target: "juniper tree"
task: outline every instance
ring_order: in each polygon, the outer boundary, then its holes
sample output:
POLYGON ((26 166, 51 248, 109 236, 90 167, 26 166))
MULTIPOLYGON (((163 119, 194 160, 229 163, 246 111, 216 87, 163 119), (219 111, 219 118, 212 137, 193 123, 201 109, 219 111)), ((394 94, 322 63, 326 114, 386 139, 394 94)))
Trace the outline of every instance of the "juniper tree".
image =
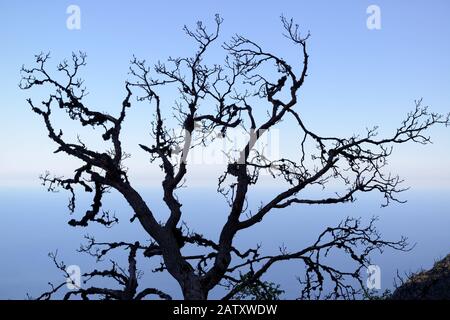
MULTIPOLYGON (((48 70, 49 54, 38 54, 34 68, 23 67, 20 88, 29 90, 39 86, 49 90, 48 98, 38 105, 31 98, 26 101, 43 122, 49 137, 57 147, 56 152, 75 158, 82 163, 70 178, 45 174, 40 177, 49 190, 64 189, 70 193, 69 210, 76 212, 76 194, 83 191, 92 194, 92 207, 82 215, 69 221, 72 227, 87 227, 94 222, 109 227, 119 220, 102 209, 104 194, 113 189, 132 209, 133 215, 127 218, 141 226, 141 231, 150 242, 100 242, 90 236, 82 250, 101 259, 115 250, 128 250, 128 268, 121 269, 115 261, 110 269, 85 272, 84 278, 106 277, 114 281, 117 287, 108 288, 84 286, 65 294, 65 298, 79 295, 83 298, 128 299, 141 299, 152 296, 170 300, 170 295, 146 283, 140 283, 137 260, 161 259, 163 263, 157 272, 167 272, 177 281, 185 299, 207 299, 210 291, 221 284, 229 289, 223 299, 250 297, 270 299, 278 296, 281 292, 279 287, 262 279, 273 266, 288 261, 298 261, 306 267, 301 282, 301 297, 352 298, 363 286, 362 269, 370 263, 370 253, 387 248, 407 250, 406 238, 388 242, 376 231, 373 220, 366 227, 357 219, 348 218, 337 226, 325 229, 312 244, 293 250, 285 248, 271 255, 262 254, 260 246, 241 249, 236 246, 234 240, 238 234, 247 232, 273 213, 283 220, 282 210, 291 206, 312 205, 330 205, 355 201, 357 193, 379 192, 384 197, 386 206, 392 201, 401 202, 396 195, 404 189, 398 176, 387 173, 387 161, 395 145, 411 142, 426 144, 431 142, 425 131, 436 124, 449 125, 449 117, 429 112, 420 99, 391 136, 380 138, 376 127, 361 134, 344 137, 323 135, 308 126, 299 107, 300 92, 308 74, 309 57, 307 47, 309 33, 303 35, 294 21, 281 17, 284 34, 299 58, 291 63, 244 36, 236 35, 222 45, 226 58, 222 64, 206 65, 204 58, 219 37, 222 19, 216 15, 213 31, 208 30, 200 21, 194 29, 184 28, 185 33, 199 47, 192 56, 171 58, 165 63, 159 62, 152 68, 143 60, 133 57, 130 66, 130 77, 124 84, 125 94, 117 115, 96 110, 85 103, 86 89, 78 75, 86 63, 86 53, 77 53, 57 66, 58 77, 48 70), (177 195, 188 176, 190 151, 206 147, 217 137, 226 137, 233 128, 244 128, 248 134, 245 146, 236 153, 227 153, 228 160, 218 181, 217 192, 222 193, 227 210, 218 209, 226 218, 219 234, 212 239, 181 225, 190 218, 177 195), (159 166, 164 176, 161 182, 163 197, 161 204, 146 202, 128 174, 126 162, 128 155, 123 146, 122 126, 136 103, 148 103, 154 111, 153 119, 149 119, 152 141, 139 147, 148 155, 152 165, 159 166), (263 135, 276 127, 282 120, 297 127, 298 135, 290 138, 299 144, 296 157, 269 159, 254 147, 263 135), (96 151, 80 140, 72 141, 55 124, 51 114, 56 108, 65 111, 70 119, 85 127, 94 127, 108 146, 102 151, 96 151), (259 183, 263 171, 285 188, 249 212, 249 191, 259 183), (343 270, 324 262, 323 256, 335 251, 343 252, 354 262, 352 270, 343 270), (332 192, 337 184, 345 188, 333 195, 310 199, 306 195, 309 188, 318 186, 332 192), (159 92, 165 87, 178 88, 176 107, 171 109, 173 97, 167 102, 159 92), (180 134, 171 128, 165 117, 170 111, 183 129, 180 134), (163 221, 157 221, 154 212, 163 204, 170 212, 163 221), (187 248, 196 246, 202 253, 194 256, 185 254, 187 248), (330 292, 323 293, 326 282, 332 283, 330 292)), ((38 298, 47 299, 63 287, 63 282, 38 298)), ((65 266, 53 257, 58 268, 65 272, 65 266)))

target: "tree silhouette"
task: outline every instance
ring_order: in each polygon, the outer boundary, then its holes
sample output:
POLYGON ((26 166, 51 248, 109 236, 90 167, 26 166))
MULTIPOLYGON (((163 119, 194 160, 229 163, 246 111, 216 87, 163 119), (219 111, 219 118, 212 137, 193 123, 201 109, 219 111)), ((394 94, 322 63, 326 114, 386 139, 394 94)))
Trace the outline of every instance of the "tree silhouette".
MULTIPOLYGON (((130 221, 138 221, 151 244, 119 242, 99 242, 91 236, 81 250, 101 259, 117 248, 128 250, 128 269, 122 269, 113 261, 111 269, 84 273, 85 279, 104 277, 116 281, 118 288, 82 287, 67 293, 65 299, 78 295, 85 299, 96 297, 108 299, 141 299, 153 295, 163 299, 171 299, 168 294, 139 282, 140 278, 136 265, 137 258, 162 260, 162 265, 153 272, 167 272, 179 283, 184 299, 207 299, 210 291, 221 284, 229 290, 223 299, 244 298, 272 299, 282 291, 274 284, 261 279, 272 266, 284 261, 297 260, 305 265, 305 276, 301 280, 301 298, 353 298, 364 288, 361 272, 370 262, 370 253, 386 248, 408 250, 406 238, 393 242, 384 240, 375 228, 373 219, 366 227, 357 219, 348 218, 336 227, 329 227, 321 233, 315 242, 296 252, 283 248, 275 255, 263 255, 259 246, 242 251, 232 244, 237 234, 256 225, 272 212, 298 204, 319 205, 353 202, 357 193, 377 191, 384 197, 386 206, 392 201, 400 202, 396 195, 403 190, 400 177, 384 172, 394 145, 409 142, 426 144, 431 141, 424 131, 436 124, 449 125, 449 117, 429 112, 420 99, 392 136, 378 139, 376 127, 362 134, 344 138, 321 135, 309 128, 296 107, 299 100, 299 92, 307 77, 309 58, 307 50, 308 33, 303 36, 294 22, 282 17, 284 35, 300 53, 299 63, 291 64, 245 37, 237 35, 222 46, 227 58, 222 65, 205 65, 204 57, 211 46, 218 38, 222 20, 217 14, 212 33, 199 21, 195 29, 183 28, 187 35, 199 46, 193 57, 173 58, 149 68, 144 60, 132 59, 130 69, 131 79, 125 83, 125 94, 118 117, 85 106, 84 99, 87 92, 78 74, 87 61, 84 53, 73 54, 70 62, 64 61, 56 68, 65 80, 58 80, 47 71, 48 54, 37 54, 35 68, 22 68, 21 89, 44 86, 53 90, 39 107, 31 99, 27 100, 33 111, 43 119, 49 137, 57 146, 56 153, 64 153, 83 162, 71 178, 54 177, 47 173, 41 177, 43 184, 51 191, 62 188, 70 192, 69 210, 75 212, 77 189, 93 194, 92 207, 79 219, 69 220, 70 226, 85 227, 94 222, 109 227, 118 222, 117 218, 102 210, 102 202, 105 192, 116 190, 135 212, 130 221), (229 161, 218 181, 218 192, 223 194, 229 206, 226 220, 217 239, 210 239, 182 225, 183 209, 176 192, 184 184, 189 167, 188 156, 194 148, 204 148, 219 136, 226 137, 230 129, 239 127, 246 130, 248 137, 246 145, 236 154, 227 153, 229 161), (133 94, 141 102, 148 102, 155 110, 151 123, 152 145, 139 145, 147 153, 152 163, 158 164, 164 174, 162 185, 164 202, 170 212, 164 221, 156 221, 152 203, 146 203, 129 178, 125 164, 128 155, 122 148, 122 126, 131 107, 133 94), (254 148, 260 138, 283 120, 292 122, 300 132, 294 139, 300 143, 298 159, 269 159, 254 148), (56 106, 65 111, 69 118, 81 124, 102 130, 102 139, 111 144, 111 149, 101 152, 93 150, 81 141, 67 141, 62 130, 55 128, 51 113, 56 106), (282 192, 264 202, 254 211, 247 211, 249 189, 259 183, 262 171, 286 185, 282 192), (163 114, 168 108, 158 91, 165 86, 175 86, 180 94, 173 112, 183 128, 182 135, 169 128, 163 114), (338 269, 324 262, 324 257, 334 251, 343 252, 354 262, 352 270, 338 269), (339 183, 346 190, 331 197, 305 198, 304 191, 317 185, 331 191, 339 183), (193 256, 184 255, 186 247, 198 247, 203 253, 193 256), (332 283, 330 292, 324 292, 326 282, 332 283)), ((48 299, 62 287, 64 282, 41 295, 38 299, 48 299)), ((57 267, 66 273, 65 265, 52 256, 57 267)))

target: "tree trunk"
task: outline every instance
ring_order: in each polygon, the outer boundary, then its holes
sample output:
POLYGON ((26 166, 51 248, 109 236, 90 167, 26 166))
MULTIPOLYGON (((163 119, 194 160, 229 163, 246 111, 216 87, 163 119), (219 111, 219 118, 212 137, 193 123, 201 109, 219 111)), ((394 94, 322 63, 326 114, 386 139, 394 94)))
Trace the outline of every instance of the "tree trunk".
POLYGON ((207 300, 208 296, 208 292, 204 289, 199 280, 194 280, 187 282, 183 288, 182 287, 183 292, 183 296, 185 300, 207 300))

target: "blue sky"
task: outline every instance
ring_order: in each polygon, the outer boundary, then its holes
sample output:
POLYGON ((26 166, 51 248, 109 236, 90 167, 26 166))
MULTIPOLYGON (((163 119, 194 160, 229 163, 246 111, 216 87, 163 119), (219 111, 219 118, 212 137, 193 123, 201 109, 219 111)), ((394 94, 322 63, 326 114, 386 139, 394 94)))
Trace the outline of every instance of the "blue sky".
MULTIPOLYGON (((0 211, 6 217, 0 225, 2 238, 0 249, 11 263, 0 265, 0 297, 22 297, 27 292, 35 293, 44 290, 48 279, 59 278, 45 254, 60 246, 70 263, 81 263, 78 257, 70 255, 78 246, 83 230, 75 231, 66 224, 65 206, 66 194, 51 195, 40 189, 29 192, 29 188, 39 188, 38 175, 48 169, 57 174, 70 174, 77 163, 63 156, 53 154, 55 147, 49 139, 40 119, 30 111, 25 99, 29 97, 39 98, 39 91, 21 91, 18 87, 21 64, 32 65, 34 54, 51 50, 51 67, 70 55, 72 51, 82 50, 88 53, 88 65, 82 73, 89 90, 88 102, 96 109, 113 113, 118 111, 125 93, 124 83, 128 77, 129 61, 133 55, 154 63, 169 56, 183 56, 193 54, 195 47, 182 31, 183 24, 193 26, 198 19, 211 24, 216 12, 225 18, 221 38, 208 57, 208 62, 222 62, 224 55, 219 43, 227 40, 235 33, 242 34, 283 57, 293 65, 300 66, 301 59, 283 36, 279 16, 283 14, 296 20, 303 30, 312 32, 309 42, 310 65, 308 78, 301 92, 297 109, 309 126, 324 135, 348 136, 365 130, 367 126, 379 125, 381 134, 389 135, 414 106, 414 100, 420 98, 437 113, 450 112, 450 2, 446 0, 383 1, 379 0, 315 1, 136 1, 0 1, 0 37, 2 41, 0 56, 0 211), (81 30, 67 30, 66 25, 66 9, 73 3, 81 8, 81 30), (366 26, 367 8, 372 3, 381 8, 381 30, 368 30, 366 26), (14 249, 9 243, 19 244, 14 249)), ((252 244, 257 240, 274 247, 285 241, 294 244, 310 236, 312 240, 322 227, 334 224, 347 215, 362 216, 380 215, 383 234, 395 240, 400 232, 411 237, 412 242, 419 242, 414 252, 402 255, 390 252, 376 261, 386 270, 385 287, 389 287, 396 271, 415 271, 422 266, 429 267, 434 259, 448 253, 449 234, 448 195, 450 188, 450 128, 436 128, 429 131, 435 144, 426 146, 414 145, 399 146, 390 161, 390 170, 404 177, 413 189, 404 196, 411 202, 403 206, 397 205, 381 210, 379 206, 381 199, 362 196, 360 203, 334 207, 312 207, 299 213, 296 208, 288 209, 287 221, 272 215, 268 222, 237 240, 252 244), (275 225, 277 230, 273 236, 266 237, 275 225)), ((148 142, 149 120, 152 112, 148 105, 135 104, 129 113, 125 128, 127 149, 133 156, 128 163, 135 182, 153 187, 160 185, 159 169, 148 164, 147 157, 136 144, 148 142)), ((216 195, 213 188, 207 194, 194 189, 193 193, 184 193, 191 217, 200 230, 215 230, 225 218, 225 214, 212 221, 209 210, 198 210, 198 203, 206 198, 212 203, 206 206, 220 212, 222 207, 213 203, 216 195)), ((194 165, 190 185, 216 183, 217 167, 194 165)), ((298 138, 294 123, 285 122, 280 125, 280 153, 294 154, 290 144, 298 138)), ((279 281, 294 287, 296 270, 290 269, 277 275, 279 281)), ((128 218, 129 208, 116 198, 109 204, 128 218)), ((55 125, 77 133, 77 127, 58 117, 55 125)), ((146 194, 159 209, 160 194, 153 190, 146 194)), ((163 104, 168 108, 175 98, 165 94, 163 104)), ((122 233, 133 238, 137 231, 133 228, 122 233)), ((258 196, 264 197, 266 193, 257 191, 258 196)), ((124 223, 126 228, 136 227, 124 223)))
MULTIPOLYGON (((52 154, 54 147, 47 137, 40 121, 29 109, 25 101, 27 97, 36 97, 36 92, 21 92, 17 86, 20 78, 19 69, 22 64, 30 65, 33 61, 33 54, 43 51, 51 51, 53 65, 70 55, 72 51, 82 50, 88 53, 88 66, 82 74, 90 91, 89 101, 95 108, 113 113, 118 110, 124 94, 124 82, 127 78, 128 63, 133 54, 152 63, 167 57, 189 55, 196 49, 181 30, 184 24, 193 25, 199 19, 211 24, 215 13, 220 13, 225 20, 220 42, 228 40, 235 32, 243 34, 299 66, 301 61, 293 48, 283 37, 279 16, 283 14, 296 20, 305 32, 310 30, 309 50, 311 58, 309 76, 302 92, 298 109, 311 127, 321 133, 345 136, 364 131, 366 126, 380 125, 382 133, 389 134, 413 106, 413 100, 421 97, 434 111, 444 113, 450 110, 450 25, 448 0, 436 1, 265 1, 254 2, 172 1, 159 2, 139 1, 80 1, 0 2, 0 35, 2 42, 0 84, 1 133, 0 180, 1 185, 34 185, 38 174, 50 168, 57 173, 65 173, 71 170, 74 163, 52 154), (381 30, 368 30, 366 26, 367 8, 372 3, 381 8, 381 30), (67 6, 77 4, 81 10, 81 30, 66 29, 67 6)), ((407 177, 413 185, 421 186, 440 185, 450 186, 449 150, 450 130, 436 129, 431 131, 435 144, 431 146, 402 146, 392 158, 391 169, 407 177)), ((148 138, 148 109, 141 104, 129 114, 127 135, 137 176, 151 183, 152 170, 145 161, 145 155, 134 146, 148 138)), ((281 126, 282 151, 289 152, 289 143, 297 132, 292 124, 286 123, 281 126)), ((220 63, 224 58, 218 42, 209 55, 208 61, 220 63)), ((175 99, 166 96, 168 105, 175 99)))

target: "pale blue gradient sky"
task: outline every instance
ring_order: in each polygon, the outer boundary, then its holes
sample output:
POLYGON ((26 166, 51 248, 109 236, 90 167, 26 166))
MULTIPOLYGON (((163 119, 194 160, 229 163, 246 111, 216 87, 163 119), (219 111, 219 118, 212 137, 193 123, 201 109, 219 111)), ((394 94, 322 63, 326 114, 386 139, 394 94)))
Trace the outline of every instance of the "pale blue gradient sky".
MULTIPOLYGON (((345 136, 364 131, 367 126, 380 125, 382 135, 391 133, 420 96, 436 112, 445 113, 450 111, 450 3, 446 0, 398 1, 246 1, 145 1, 0 1, 0 36, 2 43, 0 54, 0 213, 0 250, 6 263, 0 264, 0 298, 23 298, 26 292, 36 295, 46 289, 48 279, 57 282, 60 277, 45 254, 60 247, 66 263, 87 266, 86 259, 73 254, 86 230, 69 228, 65 211, 67 193, 49 194, 38 186, 38 175, 47 169, 57 174, 69 174, 78 164, 61 155, 53 155, 55 146, 48 138, 40 119, 30 111, 25 99, 39 96, 38 91, 22 91, 18 88, 20 66, 32 64, 34 53, 51 50, 52 66, 78 49, 88 53, 88 66, 82 73, 90 92, 88 100, 95 108, 113 113, 118 111, 124 95, 124 83, 128 76, 128 63, 133 54, 152 62, 171 56, 189 55, 196 49, 181 30, 184 24, 193 25, 200 19, 211 24, 215 13, 220 13, 225 20, 220 41, 226 41, 236 32, 251 38, 269 50, 274 50, 294 65, 302 62, 283 37, 279 18, 281 14, 294 18, 305 31, 310 30, 312 35, 309 42, 310 64, 309 75, 301 93, 298 109, 308 125, 324 135, 330 134, 345 136), (72 32, 66 28, 66 7, 71 4, 80 5, 82 14, 82 30, 72 32), (381 6, 382 30, 372 32, 366 28, 366 9, 371 3, 381 6)), ((298 243, 310 243, 324 227, 334 225, 345 216, 380 216, 380 231, 390 240, 395 240, 402 233, 418 244, 411 253, 390 252, 374 259, 383 269, 383 288, 390 288, 396 271, 415 271, 421 267, 430 267, 434 259, 448 254, 449 233, 450 147, 450 128, 437 128, 430 131, 435 144, 426 146, 410 145, 398 147, 390 162, 390 170, 403 176, 413 189, 402 197, 410 202, 380 210, 380 195, 363 195, 358 203, 329 207, 291 207, 282 218, 274 214, 250 232, 240 234, 237 241, 246 245, 260 242, 270 250, 283 243, 297 247, 298 243)), ((127 162, 136 183, 156 187, 150 190, 139 186, 158 216, 165 213, 161 200, 159 170, 147 164, 147 156, 136 147, 138 143, 148 142, 148 123, 152 111, 148 105, 139 104, 130 109, 125 130, 127 150, 134 156, 127 162)), ((198 231, 214 237, 228 211, 215 189, 189 188, 180 192, 188 220, 198 231)), ((110 196, 107 206, 117 212, 122 220, 118 232, 100 231, 97 225, 88 230, 106 239, 118 236, 135 240, 140 228, 126 222, 132 214, 120 197, 110 196)), ((192 166, 189 185, 216 184, 216 176, 220 171, 215 166, 192 166)), ((282 284, 291 297, 296 297, 298 269, 288 266, 273 273, 274 280, 282 284)), ((294 123, 285 122, 280 125, 281 153, 292 153, 291 143, 298 137, 294 123)), ((268 189, 252 189, 253 204, 275 191, 268 189)), ((217 45, 208 57, 208 62, 222 62, 223 53, 217 45)), ((155 283, 180 295, 172 281, 165 278, 155 283)), ((67 128, 68 122, 58 118, 54 125, 67 128)), ((85 194, 81 199, 80 208, 89 207, 85 194)), ((164 106, 170 105, 174 98, 165 96, 164 106)), ((71 124, 67 131, 75 129, 71 124)))
MULTIPOLYGON (((117 112, 124 94, 123 82, 127 79, 128 63, 133 54, 153 62, 166 57, 191 54, 195 48, 180 29, 185 24, 192 25, 199 19, 212 23, 214 13, 220 13, 225 20, 220 41, 226 41, 234 33, 241 33, 262 44, 265 48, 274 50, 294 64, 302 62, 281 34, 280 13, 294 18, 305 31, 310 30, 312 35, 309 45, 311 59, 308 79, 303 89, 298 109, 312 128, 323 134, 349 135, 354 132, 364 132, 365 126, 380 125, 382 133, 389 134, 413 106, 413 100, 422 97, 433 111, 445 113, 450 110, 450 5, 448 1, 261 1, 257 3, 238 1, 215 2, 211 1, 172 1, 153 3, 146 1, 44 1, 37 2, 19 1, 0 3, 0 36, 2 40, 0 84, 1 89, 0 146, 0 185, 35 185, 37 175, 47 169, 60 173, 66 173, 73 168, 73 163, 53 154, 54 146, 47 137, 41 122, 28 108, 24 98, 35 96, 36 92, 18 90, 20 65, 32 63, 34 53, 51 50, 53 66, 76 49, 88 52, 88 66, 82 74, 90 91, 89 101, 98 109, 110 112, 117 112), (75 3, 81 7, 82 30, 71 31, 66 28, 66 7, 75 3), (366 28, 366 7, 375 3, 381 7, 382 29, 377 32, 366 28)), ((409 183, 418 186, 450 186, 450 130, 437 129, 431 131, 435 145, 425 147, 414 145, 399 148, 392 159, 392 170, 408 178, 409 183)), ((145 161, 145 155, 135 147, 147 139, 149 109, 141 105, 133 109, 127 122, 127 133, 130 150, 134 157, 129 163, 138 179, 151 184, 155 181, 154 174, 145 161)), ((281 125, 282 152, 288 152, 289 146, 296 132, 292 122, 281 125)), ((224 54, 216 45, 208 59, 213 62, 221 62, 224 54)), ((214 169, 201 167, 194 179, 201 180, 214 169)), ((168 105, 174 101, 169 96, 168 105)))

